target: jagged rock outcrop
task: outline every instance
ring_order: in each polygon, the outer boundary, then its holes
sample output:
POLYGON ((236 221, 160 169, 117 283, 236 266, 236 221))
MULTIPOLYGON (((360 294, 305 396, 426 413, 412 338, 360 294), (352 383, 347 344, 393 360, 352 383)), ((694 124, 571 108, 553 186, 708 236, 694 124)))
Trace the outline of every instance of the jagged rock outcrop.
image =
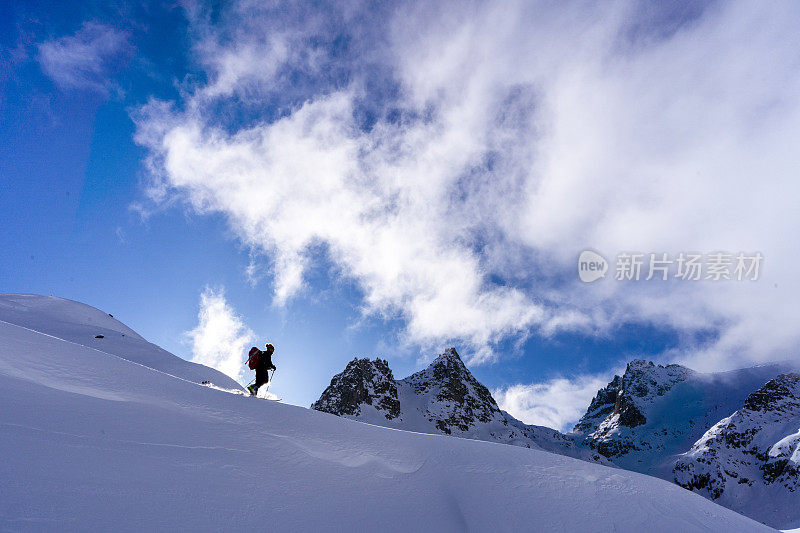
POLYGON ((342 416, 346 415, 359 416, 365 407, 369 406, 380 412, 388 421, 400 415, 400 407, 397 386, 387 361, 379 359, 372 361, 366 358, 360 359, 355 358, 349 363, 344 371, 334 376, 329 387, 325 389, 319 400, 311 405, 312 409, 342 416))
POLYGON ((800 425, 800 373, 779 375, 748 396, 741 408, 712 427, 684 454, 677 461, 673 469, 674 481, 685 488, 697 492, 726 506, 775 527, 794 528, 800 526, 800 425))
POLYGON ((621 389, 621 376, 615 375, 612 381, 605 387, 599 390, 597 394, 592 400, 586 412, 576 425, 573 431, 577 433, 582 433, 587 434, 593 432, 602 422, 607 417, 613 413, 616 406, 617 396, 621 389))
MULTIPOLYGON (((687 380, 695 373, 691 369, 675 364, 664 366, 641 360, 634 360, 629 363, 623 376, 615 376, 608 386, 600 390, 587 411, 575 427, 575 433, 587 435, 586 442, 604 456, 614 460, 624 460, 624 456, 631 454, 657 452, 665 448, 665 441, 677 436, 683 432, 671 424, 664 427, 656 420, 650 425, 657 429, 654 435, 649 428, 641 431, 634 428, 647 425, 649 413, 657 411, 663 397, 677 385, 687 380)), ((637 456, 634 461, 642 461, 637 456)))

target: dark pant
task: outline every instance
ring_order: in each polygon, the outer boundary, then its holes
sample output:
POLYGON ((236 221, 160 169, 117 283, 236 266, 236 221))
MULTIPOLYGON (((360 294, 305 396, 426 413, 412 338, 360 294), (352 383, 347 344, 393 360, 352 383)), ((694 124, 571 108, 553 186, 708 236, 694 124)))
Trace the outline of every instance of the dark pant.
POLYGON ((258 367, 256 370, 256 374, 255 387, 257 388, 269 381, 269 368, 263 367, 258 367))

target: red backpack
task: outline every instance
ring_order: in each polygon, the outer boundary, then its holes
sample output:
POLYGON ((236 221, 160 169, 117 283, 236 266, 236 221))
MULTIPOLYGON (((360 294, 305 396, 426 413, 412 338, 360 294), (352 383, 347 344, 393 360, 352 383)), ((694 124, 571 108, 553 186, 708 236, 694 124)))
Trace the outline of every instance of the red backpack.
POLYGON ((254 370, 256 369, 259 363, 261 352, 257 347, 252 347, 249 352, 248 365, 249 369, 254 370))

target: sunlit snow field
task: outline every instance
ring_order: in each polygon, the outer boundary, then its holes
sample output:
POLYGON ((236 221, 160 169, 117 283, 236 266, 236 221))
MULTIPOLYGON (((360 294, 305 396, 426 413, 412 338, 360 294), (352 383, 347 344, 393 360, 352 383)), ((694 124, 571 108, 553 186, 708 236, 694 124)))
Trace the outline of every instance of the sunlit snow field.
POLYGON ((217 371, 184 361, 151 344, 103 312, 78 303, 47 297, 1 296, 0 301, 0 511, 0 530, 232 530, 240 528, 287 531, 351 530, 422 531, 771 531, 766 527, 664 481, 540 451, 499 444, 381 428, 290 405, 242 396, 237 384, 217 371), (229 392, 198 384, 206 379, 229 392))

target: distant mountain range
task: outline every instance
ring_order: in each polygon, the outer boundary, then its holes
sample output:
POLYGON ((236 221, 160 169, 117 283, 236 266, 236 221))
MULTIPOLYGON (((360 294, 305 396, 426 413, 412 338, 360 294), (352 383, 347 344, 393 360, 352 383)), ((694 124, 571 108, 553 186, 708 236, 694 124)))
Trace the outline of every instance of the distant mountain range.
POLYGON ((429 367, 398 382, 385 360, 354 359, 337 375, 311 408, 372 424, 425 433, 436 433, 534 448, 619 467, 666 479, 773 527, 788 528, 800 527, 800 494, 797 490, 800 471, 800 377, 795 366, 787 363, 767 365, 721 373, 700 373, 680 365, 661 366, 644 360, 631 360, 622 376, 615 376, 608 385, 599 391, 571 433, 563 433, 551 428, 527 425, 500 409, 488 389, 471 374, 453 347, 434 360, 429 367))

